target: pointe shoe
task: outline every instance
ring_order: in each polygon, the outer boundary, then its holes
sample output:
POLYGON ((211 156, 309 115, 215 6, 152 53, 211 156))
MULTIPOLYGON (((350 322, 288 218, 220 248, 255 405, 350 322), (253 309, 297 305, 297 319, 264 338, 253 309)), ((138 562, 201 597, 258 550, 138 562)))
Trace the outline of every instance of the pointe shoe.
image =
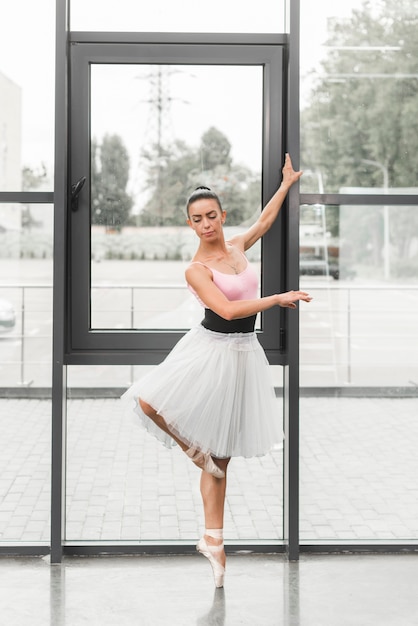
POLYGON ((224 546, 223 542, 219 545, 208 545, 204 537, 202 537, 197 544, 196 548, 198 552, 205 556, 209 561, 212 567, 214 578, 216 588, 222 588, 224 585, 225 567, 222 566, 220 562, 216 559, 215 555, 223 550, 224 546))
POLYGON ((217 478, 225 478, 225 473, 213 460, 209 453, 203 453, 199 451, 192 447, 185 451, 186 455, 201 469, 212 475, 217 478))

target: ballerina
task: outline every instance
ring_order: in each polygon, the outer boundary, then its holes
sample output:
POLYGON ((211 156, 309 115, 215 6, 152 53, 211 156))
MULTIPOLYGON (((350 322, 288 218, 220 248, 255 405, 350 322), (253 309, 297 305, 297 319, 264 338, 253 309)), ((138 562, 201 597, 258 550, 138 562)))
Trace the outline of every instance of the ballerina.
POLYGON ((268 361, 254 330, 256 314, 276 306, 296 308, 298 301, 310 302, 311 298, 305 291, 294 291, 258 297, 258 276, 244 254, 271 228, 279 213, 289 189, 303 174, 294 170, 288 153, 283 167, 281 184, 256 221, 247 231, 226 241, 223 230, 226 214, 216 193, 207 187, 198 187, 191 195, 187 204, 187 222, 199 239, 198 248, 185 273, 187 284, 205 309, 203 321, 184 335, 162 363, 132 386, 126 393, 136 400, 135 410, 145 427, 168 447, 177 444, 202 471, 200 484, 205 520, 205 531, 196 549, 208 559, 212 567, 216 587, 223 587, 226 561, 223 534, 227 466, 233 456, 251 457, 266 454, 284 437, 279 423, 276 398, 268 361))

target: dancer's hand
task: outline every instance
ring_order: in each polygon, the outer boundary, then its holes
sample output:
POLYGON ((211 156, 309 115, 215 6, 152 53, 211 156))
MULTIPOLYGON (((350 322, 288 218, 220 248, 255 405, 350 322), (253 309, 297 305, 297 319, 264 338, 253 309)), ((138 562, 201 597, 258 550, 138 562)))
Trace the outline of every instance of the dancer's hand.
POLYGON ((297 308, 296 302, 301 300, 307 302, 311 302, 312 298, 308 293, 301 291, 291 291, 277 294, 278 302, 279 306, 287 308, 291 308, 293 309, 297 308))
POLYGON ((298 171, 296 172, 293 168, 292 162, 289 154, 286 152, 284 167, 283 165, 282 172, 283 177, 282 180, 282 186, 289 188, 303 175, 303 171, 298 171))

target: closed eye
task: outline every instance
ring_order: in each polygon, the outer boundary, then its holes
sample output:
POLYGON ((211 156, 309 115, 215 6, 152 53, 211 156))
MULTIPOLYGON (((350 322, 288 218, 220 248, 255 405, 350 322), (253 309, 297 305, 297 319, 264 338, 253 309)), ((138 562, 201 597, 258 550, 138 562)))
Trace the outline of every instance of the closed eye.
MULTIPOLYGON (((215 219, 217 216, 217 212, 214 212, 207 215, 208 220, 209 219, 215 219)), ((192 219, 194 223, 199 223, 201 219, 203 218, 195 216, 197 217, 192 217, 192 219)))

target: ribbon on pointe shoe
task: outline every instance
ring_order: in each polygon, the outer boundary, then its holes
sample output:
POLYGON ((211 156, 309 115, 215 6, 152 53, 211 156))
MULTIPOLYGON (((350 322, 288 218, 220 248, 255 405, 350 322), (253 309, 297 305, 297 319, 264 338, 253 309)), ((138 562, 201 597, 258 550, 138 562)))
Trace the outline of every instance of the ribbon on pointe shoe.
POLYGON ((213 460, 210 454, 199 451, 196 448, 192 447, 185 451, 186 455, 201 469, 212 475, 217 478, 225 478, 225 473, 213 460))

